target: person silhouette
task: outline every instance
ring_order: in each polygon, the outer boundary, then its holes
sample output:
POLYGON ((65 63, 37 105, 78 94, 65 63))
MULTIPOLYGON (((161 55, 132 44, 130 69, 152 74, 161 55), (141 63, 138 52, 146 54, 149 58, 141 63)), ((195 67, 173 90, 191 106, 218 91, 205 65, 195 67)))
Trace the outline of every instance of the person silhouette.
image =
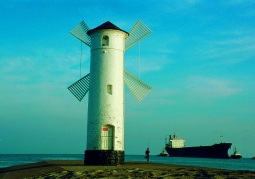
POLYGON ((150 151, 148 147, 146 151, 145 152, 145 156, 146 154, 145 158, 147 158, 147 162, 151 161, 149 159, 150 151))

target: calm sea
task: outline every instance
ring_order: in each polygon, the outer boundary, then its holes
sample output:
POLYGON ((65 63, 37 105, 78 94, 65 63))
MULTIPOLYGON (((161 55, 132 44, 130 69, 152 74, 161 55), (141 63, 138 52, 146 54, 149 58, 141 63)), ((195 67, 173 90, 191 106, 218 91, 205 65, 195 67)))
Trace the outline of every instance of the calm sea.
MULTIPOLYGON (((170 157, 161 157, 150 155, 150 161, 156 163, 172 164, 190 166, 196 166, 214 168, 224 169, 237 170, 246 170, 255 171, 255 160, 250 158, 234 159, 218 159, 196 158, 192 158, 170 157)), ((31 163, 49 160, 83 160, 83 154, 0 154, 0 168, 31 163)), ((125 155, 125 161, 128 162, 130 161, 145 162, 144 155, 125 155)))

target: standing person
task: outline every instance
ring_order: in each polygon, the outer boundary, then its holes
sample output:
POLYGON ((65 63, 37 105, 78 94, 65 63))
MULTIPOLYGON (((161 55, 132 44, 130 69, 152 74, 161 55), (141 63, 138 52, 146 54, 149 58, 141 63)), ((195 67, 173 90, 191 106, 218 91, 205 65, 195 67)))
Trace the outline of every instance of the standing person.
POLYGON ((150 151, 148 147, 147 150, 145 152, 147 160, 148 163, 149 161, 149 157, 150 151))

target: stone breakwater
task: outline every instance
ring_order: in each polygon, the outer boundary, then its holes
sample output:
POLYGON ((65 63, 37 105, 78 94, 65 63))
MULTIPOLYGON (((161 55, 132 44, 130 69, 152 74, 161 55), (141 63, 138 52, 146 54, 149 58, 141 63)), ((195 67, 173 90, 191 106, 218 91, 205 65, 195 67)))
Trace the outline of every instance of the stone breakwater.
POLYGON ((181 179, 193 179, 205 179, 210 178, 214 179, 237 178, 255 178, 255 172, 238 170, 237 171, 216 169, 209 168, 181 166, 173 165, 152 163, 132 162, 127 162, 121 166, 83 166, 83 161, 48 161, 38 163, 19 166, 15 167, 5 168, 5 170, 0 169, 0 179, 16 178, 37 179, 52 179, 56 178, 63 179, 85 179, 98 178, 111 179, 115 178, 119 179, 126 178, 149 178, 172 179, 178 178, 181 179))

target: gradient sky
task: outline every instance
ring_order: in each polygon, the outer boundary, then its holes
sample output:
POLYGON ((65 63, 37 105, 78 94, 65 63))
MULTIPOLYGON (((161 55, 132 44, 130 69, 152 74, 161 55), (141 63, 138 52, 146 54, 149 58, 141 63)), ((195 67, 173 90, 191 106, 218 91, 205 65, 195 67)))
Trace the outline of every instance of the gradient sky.
MULTIPOLYGON (((98 1, 88 2, 84 1, 40 0, 9 0, 0 2, 0 122, 0 154, 82 154, 86 148, 86 132, 88 95, 80 103, 66 88, 79 79, 80 75, 81 42, 68 33, 83 19, 91 29, 109 20, 125 31, 130 31, 138 18, 154 32, 140 43, 140 54, 138 45, 134 46, 125 53, 125 69, 137 76, 139 75, 139 55, 140 57, 140 76, 143 81, 150 85, 153 89, 143 101, 138 103, 125 86, 125 154, 143 154, 149 144, 152 154, 159 154, 164 146, 166 137, 175 132, 186 140, 186 146, 209 145, 223 141, 234 143, 228 153, 233 153, 233 146, 245 157, 255 156, 255 28, 255 1, 244 0, 220 1, 185 0, 153 1, 98 1)), ((82 77, 89 72, 89 48, 83 43, 82 48, 81 71, 82 77)))

